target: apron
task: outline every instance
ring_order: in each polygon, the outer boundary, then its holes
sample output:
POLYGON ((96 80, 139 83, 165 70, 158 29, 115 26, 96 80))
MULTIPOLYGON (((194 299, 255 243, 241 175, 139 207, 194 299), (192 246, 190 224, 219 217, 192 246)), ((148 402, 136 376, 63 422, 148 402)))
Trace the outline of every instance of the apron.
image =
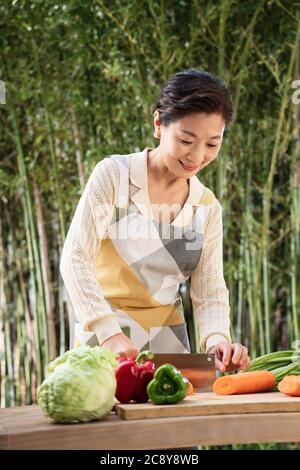
MULTIPOLYGON (((107 228, 105 237, 100 241, 100 245, 96 258, 97 279, 104 292, 104 297, 109 303, 124 334, 129 337, 140 350, 150 350, 155 353, 190 353, 190 346, 180 290, 180 285, 188 279, 197 266, 201 255, 203 243, 203 211, 200 207, 194 206, 190 222, 184 227, 156 221, 152 216, 147 217, 142 214, 131 198, 138 188, 130 186, 130 164, 132 156, 115 155, 110 157, 116 159, 120 172, 119 191, 112 218, 107 228)), ((96 333, 83 331, 82 324, 75 320, 74 345, 87 344, 91 346, 99 345, 96 333)), ((207 198, 209 189, 205 188, 202 199, 207 198)))

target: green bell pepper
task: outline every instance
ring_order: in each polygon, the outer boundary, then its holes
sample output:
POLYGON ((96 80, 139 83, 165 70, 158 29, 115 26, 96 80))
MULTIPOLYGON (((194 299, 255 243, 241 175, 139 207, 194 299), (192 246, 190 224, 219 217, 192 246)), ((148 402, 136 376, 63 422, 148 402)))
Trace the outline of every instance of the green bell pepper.
POLYGON ((170 364, 163 364, 156 370, 153 379, 148 383, 147 388, 147 392, 150 399, 154 404, 174 404, 179 402, 183 400, 187 393, 187 389, 186 384, 183 377, 178 369, 174 366, 170 364))

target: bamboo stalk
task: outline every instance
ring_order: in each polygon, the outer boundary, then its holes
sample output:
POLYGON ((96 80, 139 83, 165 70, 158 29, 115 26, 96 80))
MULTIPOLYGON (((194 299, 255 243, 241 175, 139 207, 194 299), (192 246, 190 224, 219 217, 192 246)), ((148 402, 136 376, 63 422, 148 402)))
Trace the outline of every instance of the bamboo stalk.
POLYGON ((268 264, 269 256, 269 250, 267 246, 264 253, 265 255, 263 258, 263 296, 264 302, 263 306, 264 310, 264 320, 265 352, 270 353, 272 349, 271 346, 271 339, 270 324, 271 320, 270 315, 270 303, 269 299, 270 293, 270 281, 269 262, 268 264))
MULTIPOLYGON (((14 383, 14 345, 12 341, 12 334, 11 334, 14 323, 12 303, 12 299, 8 300, 6 295, 6 301, 3 310, 4 335, 5 347, 5 358, 7 374, 6 376, 5 399, 6 406, 16 406, 16 397, 14 383)), ((5 280, 5 288, 6 292, 9 292, 9 288, 13 288, 13 283, 11 265, 11 251, 8 251, 8 256, 6 256, 6 263, 4 260, 4 269, 8 274, 5 280)), ((9 235, 8 237, 8 245, 9 243, 9 235)))
MULTIPOLYGON (((283 94, 275 137, 271 159, 271 163, 267 180, 263 189, 263 214, 261 232, 261 241, 257 258, 257 268, 255 284, 255 302, 254 307, 258 318, 260 314, 261 304, 260 306, 261 278, 261 269, 266 248, 269 238, 270 212, 270 208, 274 175, 277 161, 280 149, 280 142, 282 137, 282 133, 287 105, 289 100, 289 87, 295 60, 296 45, 295 44, 292 48, 288 69, 285 79, 283 89, 283 94)), ((298 37, 300 30, 300 23, 297 29, 297 37, 296 44, 297 44, 298 37)))
POLYGON ((85 177, 83 164, 82 145, 81 138, 78 121, 76 113, 76 112, 72 106, 70 112, 71 116, 72 130, 74 138, 75 149, 75 153, 77 165, 79 179, 80 187, 81 192, 83 192, 85 184, 85 177))
POLYGON ((236 341, 240 343, 242 342, 242 333, 243 311, 243 296, 244 274, 244 265, 245 247, 245 243, 244 234, 242 230, 240 246, 239 249, 239 260, 238 275, 237 298, 237 312, 236 335, 236 341))
POLYGON ((61 232, 63 243, 66 235, 65 224, 65 219, 64 206, 62 200, 62 196, 60 183, 59 170, 59 163, 57 159, 55 148, 52 122, 45 97, 46 95, 43 83, 43 77, 40 66, 38 58, 38 54, 35 40, 32 36, 32 44, 34 53, 36 68, 40 82, 40 91, 41 101, 44 109, 46 126, 47 131, 47 135, 51 158, 52 163, 52 167, 54 179, 53 180, 57 206, 61 232))
POLYGON ((49 362, 48 345, 48 334, 46 320, 47 314, 44 288, 43 284, 40 258, 37 241, 35 221, 32 204, 29 183, 25 165, 22 145, 16 116, 14 111, 11 107, 11 113, 12 121, 15 133, 15 141, 17 149, 18 166, 24 189, 23 192, 24 215, 28 250, 30 266, 31 270, 30 275, 32 282, 33 293, 36 300, 34 308, 35 316, 35 322, 36 344, 39 344, 38 353, 38 383, 40 383, 46 373, 46 369, 49 362), (36 276, 32 275, 36 272, 36 276))
MULTIPOLYGON (((5 312, 6 304, 7 304, 5 296, 5 286, 6 284, 4 262, 4 247, 3 238, 2 217, 0 218, 0 314, 1 312, 0 319, 0 407, 2 408, 6 406, 6 355, 5 332, 6 316, 5 312)), ((2 210, 1 211, 1 216, 2 216, 2 210)))
MULTIPOLYGON (((291 164, 291 175, 290 179, 291 197, 291 224, 292 232, 290 238, 291 264, 290 268, 291 272, 290 274, 291 306, 292 320, 293 324, 292 337, 293 340, 300 340, 299 330, 300 314, 300 269, 299 265, 300 255, 300 175, 300 162, 299 158, 300 148, 300 140, 299 135, 300 129, 299 106, 295 105, 293 111, 293 127, 294 149, 292 153, 291 164)), ((296 79, 299 77, 300 69, 300 56, 299 37, 296 44, 295 61, 295 66, 294 75, 296 79)))
POLYGON ((49 348, 50 360, 53 360, 57 356, 56 349, 56 335, 55 326, 54 303, 53 290, 52 288, 49 261, 48 247, 47 243, 44 219, 42 203, 40 192, 37 186, 36 180, 33 174, 32 178, 33 184, 33 190, 36 212, 37 227, 39 238, 39 243, 41 264, 46 301, 47 309, 47 320, 48 324, 47 327, 49 334, 49 348))
POLYGON ((238 60, 234 61, 235 54, 233 54, 232 62, 236 65, 238 72, 238 77, 233 98, 233 101, 235 109, 235 113, 238 114, 240 99, 242 88, 242 81, 245 75, 246 70, 246 63, 248 55, 250 51, 250 47, 253 40, 253 32, 258 19, 260 13, 263 12, 263 7, 267 0, 261 0, 254 13, 251 20, 244 33, 244 37, 246 38, 245 45, 241 54, 239 55, 238 60))
POLYGON ((16 406, 22 406, 22 388, 23 382, 21 361, 22 349, 23 349, 21 327, 23 319, 23 313, 20 303, 20 296, 17 291, 16 286, 14 286, 14 306, 15 313, 13 317, 14 319, 15 340, 13 345, 14 347, 13 355, 14 359, 14 378, 15 400, 16 406))
POLYGON ((253 242, 251 242, 252 236, 252 220, 249 213, 246 213, 247 229, 247 237, 245 237, 245 250, 244 248, 245 256, 245 272, 247 289, 248 307, 249 311, 250 329, 250 344, 251 354, 255 356, 257 355, 257 340, 256 317, 255 312, 253 308, 253 302, 254 304, 253 295, 253 275, 254 275, 251 262, 253 250, 251 246, 253 242))
POLYGON ((23 273, 25 270, 23 266, 22 258, 20 255, 20 249, 17 248, 17 244, 15 240, 14 230, 14 226, 11 219, 9 210, 5 209, 5 217, 8 222, 8 226, 11 227, 11 241, 12 251, 17 272, 22 303, 22 311, 24 312, 22 326, 23 331, 22 336, 24 339, 24 370, 26 385, 26 399, 24 404, 31 404, 31 375, 30 371, 32 367, 33 373, 37 368, 37 357, 36 353, 38 346, 35 342, 34 326, 30 316, 30 311, 28 303, 25 282, 23 273))

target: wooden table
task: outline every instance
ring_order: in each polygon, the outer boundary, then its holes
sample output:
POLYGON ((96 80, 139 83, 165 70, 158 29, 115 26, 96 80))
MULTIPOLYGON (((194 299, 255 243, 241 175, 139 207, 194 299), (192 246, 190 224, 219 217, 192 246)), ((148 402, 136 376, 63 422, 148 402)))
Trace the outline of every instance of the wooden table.
POLYGON ((102 420, 84 424, 68 425, 49 424, 38 405, 0 409, 0 449, 61 449, 112 450, 119 449, 126 450, 175 448, 202 445, 217 445, 251 443, 284 442, 300 442, 300 411, 291 411, 269 412, 251 412, 243 410, 228 414, 216 414, 138 419, 125 420, 116 415, 114 411, 102 420))

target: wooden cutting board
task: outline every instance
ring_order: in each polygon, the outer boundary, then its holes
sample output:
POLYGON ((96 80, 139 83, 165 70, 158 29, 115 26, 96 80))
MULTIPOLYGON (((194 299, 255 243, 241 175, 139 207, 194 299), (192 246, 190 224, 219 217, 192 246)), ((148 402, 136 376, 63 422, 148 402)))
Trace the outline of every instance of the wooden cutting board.
POLYGON ((186 397, 183 401, 177 404, 167 405, 155 405, 150 402, 142 404, 137 403, 123 404, 115 404, 116 413, 123 419, 127 420, 169 417, 176 417, 210 415, 248 413, 293 412, 300 412, 300 397, 290 397, 277 392, 260 393, 237 395, 218 395, 213 392, 203 392, 201 393, 196 393, 191 396, 186 397))

